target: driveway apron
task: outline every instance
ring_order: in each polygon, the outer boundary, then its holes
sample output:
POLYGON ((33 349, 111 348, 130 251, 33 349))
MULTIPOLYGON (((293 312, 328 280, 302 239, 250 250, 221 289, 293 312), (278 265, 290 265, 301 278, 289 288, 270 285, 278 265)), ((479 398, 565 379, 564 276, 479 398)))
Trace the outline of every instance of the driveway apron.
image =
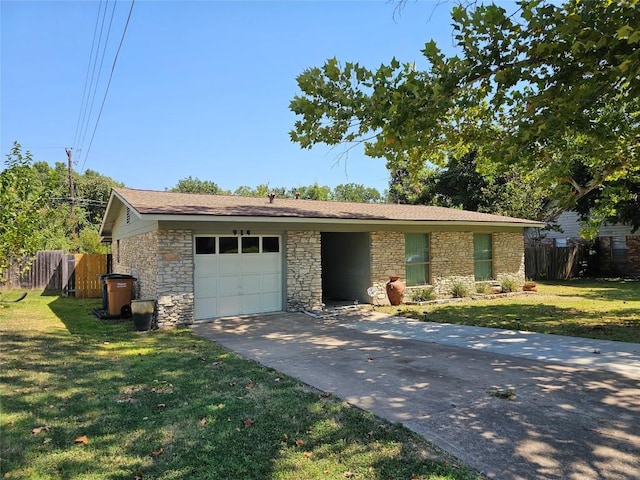
MULTIPOLYGON (((597 364, 585 367, 555 360, 554 355, 543 361, 500 353, 485 349, 443 344, 437 334, 407 335, 399 319, 361 311, 322 318, 290 313, 220 319, 191 326, 194 332, 246 357, 250 358, 393 422, 400 422, 490 478, 514 480, 527 479, 604 479, 619 480, 640 479, 640 378, 636 350, 621 355, 632 360, 622 368, 599 368, 597 364)), ((466 331, 458 329, 458 335, 464 336, 466 331)), ((601 354, 595 348, 590 355, 601 354)), ((615 358, 606 363, 615 365, 615 358)))

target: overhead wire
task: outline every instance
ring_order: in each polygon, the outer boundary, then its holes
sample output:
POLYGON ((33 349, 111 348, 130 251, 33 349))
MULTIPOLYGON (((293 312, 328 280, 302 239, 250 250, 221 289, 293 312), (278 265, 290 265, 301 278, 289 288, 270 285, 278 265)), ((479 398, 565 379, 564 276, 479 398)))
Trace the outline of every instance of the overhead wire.
MULTIPOLYGON (((113 19, 115 12, 116 3, 114 0, 110 20, 107 29, 106 36, 103 47, 97 74, 90 105, 89 108, 89 115, 88 115, 84 133, 80 142, 80 150, 84 147, 86 137, 95 101, 98 90, 98 87, 101 76, 105 56, 109 40, 113 19)), ((103 18, 103 26, 106 16, 106 12, 109 0, 107 0, 105 4, 105 10, 103 18)), ((101 30, 100 40, 101 42, 102 32, 101 30)), ((97 56, 96 58, 96 64, 97 62, 97 56)), ((94 71, 95 69, 95 63, 94 65, 94 71)))
POLYGON ((73 145, 77 145, 79 141, 79 134, 83 110, 85 106, 85 101, 88 97, 87 92, 88 88, 89 74, 96 40, 100 16, 100 12, 102 7, 101 1, 98 6, 98 12, 96 16, 96 21, 94 26, 94 30, 92 42, 89 59, 85 76, 85 80, 80 108, 74 138, 73 145))
MULTIPOLYGON (((99 51, 102 45, 102 37, 106 15, 106 11, 108 2, 99 1, 98 13, 92 45, 87 72, 87 78, 89 78, 89 69, 91 73, 87 89, 85 84, 85 90, 83 93, 83 102, 80 113, 79 122, 80 128, 79 135, 74 140, 74 145, 80 147, 81 140, 86 134, 86 130, 91 117, 91 113, 89 109, 90 98, 92 97, 92 93, 99 83, 95 77, 96 72, 97 60, 99 56, 99 51), (102 16, 102 21, 100 24, 98 39, 96 45, 96 34, 98 31, 98 22, 102 16), (104 4, 104 12, 101 11, 104 4), (95 50, 93 47, 95 43, 95 50)), ((106 49, 106 43, 102 48, 106 49)))
POLYGON ((131 4, 123 30, 118 47, 115 54, 110 73, 98 115, 94 127, 89 145, 85 153, 81 171, 84 170, 93 142, 105 103, 113 77, 116 65, 127 31, 132 14, 135 2, 135 0, 131 0, 131 4))

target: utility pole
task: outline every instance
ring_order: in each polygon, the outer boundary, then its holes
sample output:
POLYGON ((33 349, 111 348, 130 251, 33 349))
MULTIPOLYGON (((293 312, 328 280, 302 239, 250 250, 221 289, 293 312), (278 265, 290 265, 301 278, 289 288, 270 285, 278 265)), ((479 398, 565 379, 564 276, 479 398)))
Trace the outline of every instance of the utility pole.
POLYGON ((75 238, 77 232, 76 232, 75 209, 75 203, 74 192, 73 177, 72 154, 72 148, 65 148, 68 160, 68 174, 69 188, 70 210, 71 228, 72 234, 75 238))

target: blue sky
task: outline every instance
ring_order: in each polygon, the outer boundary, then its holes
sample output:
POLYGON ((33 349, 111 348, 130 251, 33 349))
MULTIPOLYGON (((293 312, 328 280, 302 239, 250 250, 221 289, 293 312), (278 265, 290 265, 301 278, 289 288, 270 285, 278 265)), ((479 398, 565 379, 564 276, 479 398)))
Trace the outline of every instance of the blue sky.
POLYGON ((191 176, 216 182, 221 188, 233 190, 242 185, 253 187, 265 183, 292 188, 316 183, 332 187, 344 183, 357 183, 383 191, 389 186, 384 159, 367 159, 359 148, 338 162, 342 149, 320 146, 305 151, 288 139, 296 117, 287 106, 298 91, 295 78, 308 67, 318 66, 331 57, 375 67, 393 58, 422 65, 420 51, 428 40, 435 39, 442 48, 451 49, 450 2, 408 2, 400 15, 394 15, 394 4, 386 1, 258 1, 136 1, 90 150, 89 145, 116 52, 131 4, 127 1, 18 2, 0 1, 1 26, 1 151, 3 160, 16 139, 37 161, 66 162, 65 147, 73 147, 77 171, 92 169, 125 183, 127 187, 160 190, 174 186, 179 179, 191 176), (107 10, 103 37, 104 61, 93 69, 90 63, 98 12, 107 10), (82 105, 86 83, 94 85, 95 99, 82 105), (107 25, 114 14, 107 43, 107 25))

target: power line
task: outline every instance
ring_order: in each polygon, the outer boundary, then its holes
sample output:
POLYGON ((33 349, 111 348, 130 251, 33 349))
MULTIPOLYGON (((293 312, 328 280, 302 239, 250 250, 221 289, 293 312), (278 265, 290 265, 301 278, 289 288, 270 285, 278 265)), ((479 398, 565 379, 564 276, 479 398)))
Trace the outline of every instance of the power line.
POLYGON ((85 154, 81 170, 84 170, 85 165, 92 146, 95 135, 106 100, 109 89, 113 76, 118 57, 123 43, 132 14, 135 0, 132 0, 129 12, 117 50, 113 61, 109 78, 95 125, 92 134, 90 142, 85 154))
POLYGON ((76 127, 76 131, 74 137, 74 145, 77 145, 79 142, 79 134, 83 110, 85 106, 85 101, 88 97, 87 93, 88 89, 89 74, 95 45, 101 8, 102 8, 102 3, 98 3, 98 13, 96 17, 96 21, 94 26, 94 30, 91 48, 90 53, 89 61, 87 65, 87 70, 85 76, 85 80, 79 114, 76 127))
MULTIPOLYGON (((104 10, 97 43, 94 56, 94 50, 92 49, 89 65, 93 65, 91 72, 91 77, 89 83, 89 87, 84 105, 84 109, 81 113, 82 118, 80 123, 81 127, 80 132, 80 136, 74 144, 82 148, 91 116, 91 112, 93 105, 93 99, 91 102, 91 108, 89 107, 90 103, 90 98, 95 99, 96 94, 99 81, 96 77, 96 68, 100 50, 102 43, 102 38, 108 2, 108 0, 106 1, 104 10), (95 80, 95 87, 94 84, 94 78, 95 80)), ((99 8, 98 17, 99 19, 102 8, 102 1, 99 8)), ((107 46, 105 42, 103 49, 106 49, 107 46)))

